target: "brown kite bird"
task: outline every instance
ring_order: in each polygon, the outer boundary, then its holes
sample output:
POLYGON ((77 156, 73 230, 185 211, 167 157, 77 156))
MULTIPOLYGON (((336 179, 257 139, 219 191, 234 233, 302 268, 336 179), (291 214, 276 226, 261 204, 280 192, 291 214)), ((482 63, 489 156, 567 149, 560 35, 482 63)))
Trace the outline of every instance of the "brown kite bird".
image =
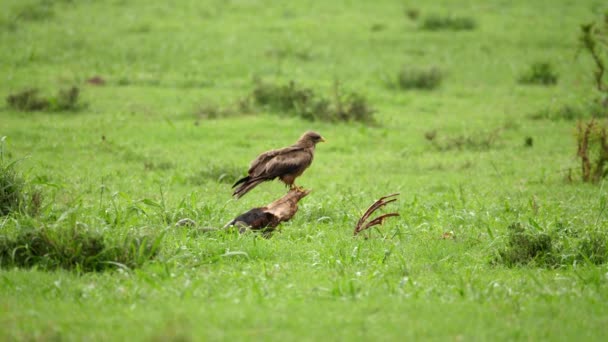
POLYGON ((251 163, 247 176, 237 181, 232 188, 236 187, 232 195, 238 199, 244 195, 260 183, 278 178, 292 189, 296 187, 294 184, 295 179, 303 173, 312 163, 316 143, 325 141, 323 137, 317 133, 312 131, 306 131, 294 145, 285 148, 268 151, 261 154, 251 163))

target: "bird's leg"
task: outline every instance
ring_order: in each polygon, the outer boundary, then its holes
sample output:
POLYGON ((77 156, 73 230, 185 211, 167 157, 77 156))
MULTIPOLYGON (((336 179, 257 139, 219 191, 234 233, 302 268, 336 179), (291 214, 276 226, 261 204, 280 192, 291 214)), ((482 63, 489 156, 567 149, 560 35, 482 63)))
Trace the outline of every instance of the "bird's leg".
POLYGON ((291 185, 290 190, 296 190, 300 192, 304 191, 304 188, 302 186, 298 186, 294 184, 291 185))

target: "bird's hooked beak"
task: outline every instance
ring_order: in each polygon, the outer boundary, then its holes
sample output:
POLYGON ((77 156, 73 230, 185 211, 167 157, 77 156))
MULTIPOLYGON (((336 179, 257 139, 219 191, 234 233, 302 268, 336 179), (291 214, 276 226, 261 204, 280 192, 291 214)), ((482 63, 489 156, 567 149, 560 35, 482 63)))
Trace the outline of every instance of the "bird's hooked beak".
POLYGON ((320 142, 326 142, 326 141, 322 136, 319 141, 320 142))

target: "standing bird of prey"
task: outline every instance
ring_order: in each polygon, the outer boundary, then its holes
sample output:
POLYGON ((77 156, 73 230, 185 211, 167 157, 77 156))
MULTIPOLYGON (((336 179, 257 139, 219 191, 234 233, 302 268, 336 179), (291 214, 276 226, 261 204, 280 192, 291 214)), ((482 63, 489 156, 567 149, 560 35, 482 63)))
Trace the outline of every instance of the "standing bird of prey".
POLYGON ((232 194, 238 199, 244 195, 260 183, 278 178, 292 189, 297 188, 294 184, 295 179, 303 173, 312 164, 315 147, 318 142, 325 142, 324 138, 318 133, 311 131, 306 131, 294 145, 285 148, 267 151, 259 155, 251 164, 247 176, 237 181, 232 187, 237 187, 232 194))

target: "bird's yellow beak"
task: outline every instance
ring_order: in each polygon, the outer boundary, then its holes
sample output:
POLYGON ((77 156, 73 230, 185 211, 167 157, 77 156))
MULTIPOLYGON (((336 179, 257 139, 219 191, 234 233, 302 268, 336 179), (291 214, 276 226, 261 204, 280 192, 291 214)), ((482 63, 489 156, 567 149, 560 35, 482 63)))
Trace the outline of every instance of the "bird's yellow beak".
POLYGON ((322 142, 326 142, 326 141, 322 136, 319 141, 322 142))

